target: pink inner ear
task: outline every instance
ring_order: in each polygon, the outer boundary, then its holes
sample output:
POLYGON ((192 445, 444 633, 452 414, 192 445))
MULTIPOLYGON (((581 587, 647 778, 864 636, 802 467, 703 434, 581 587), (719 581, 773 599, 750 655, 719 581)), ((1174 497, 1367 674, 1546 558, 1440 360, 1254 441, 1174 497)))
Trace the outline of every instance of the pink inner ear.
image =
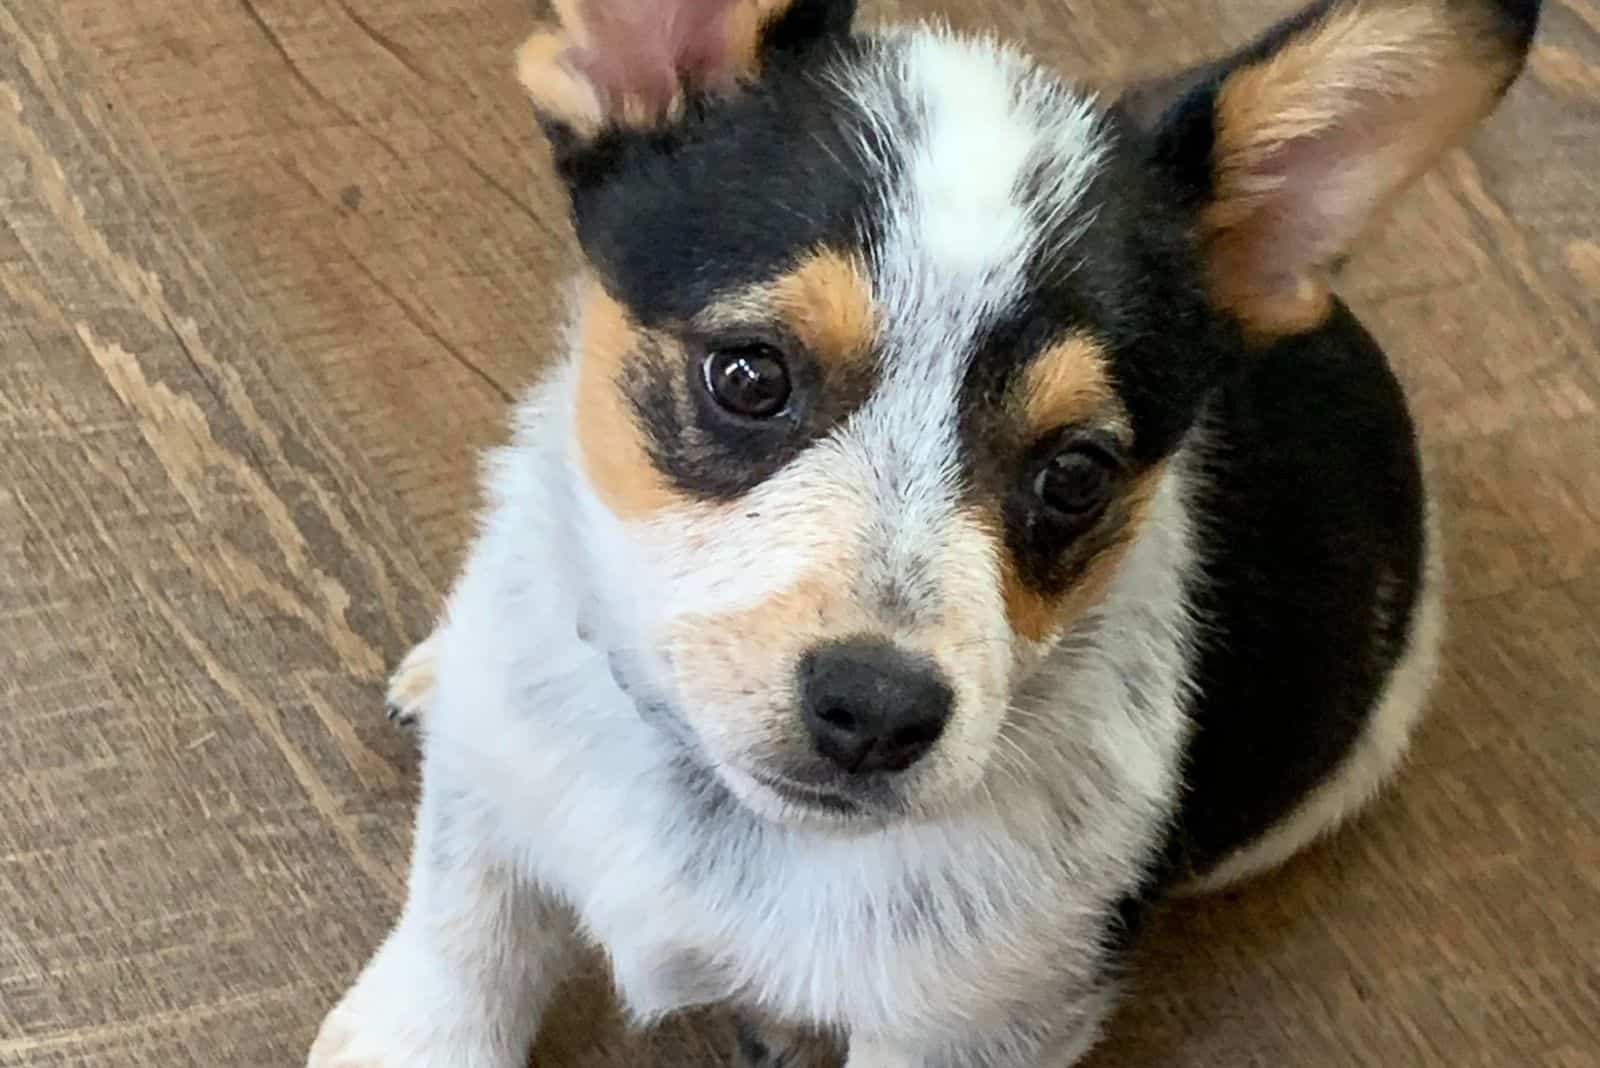
POLYGON ((1259 216, 1251 225, 1259 231, 1258 269, 1264 277, 1289 281, 1326 266, 1348 252, 1380 200, 1406 176, 1397 172, 1396 145, 1384 137, 1381 116, 1355 114, 1313 136, 1291 140, 1278 146, 1252 166, 1253 181, 1276 187, 1262 199, 1259 216))
POLYGON ((730 53, 725 26, 726 15, 739 0, 585 0, 583 12, 589 47, 573 50, 568 61, 586 76, 611 106, 628 96, 664 112, 685 85, 701 85, 729 79, 735 74, 736 57, 730 53))

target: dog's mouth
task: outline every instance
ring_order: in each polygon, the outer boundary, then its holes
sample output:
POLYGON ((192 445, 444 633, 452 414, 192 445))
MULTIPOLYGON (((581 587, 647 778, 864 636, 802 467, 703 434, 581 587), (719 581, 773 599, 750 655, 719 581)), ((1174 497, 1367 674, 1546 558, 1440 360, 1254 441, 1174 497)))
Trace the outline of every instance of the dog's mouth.
POLYGON ((865 812, 865 808, 860 801, 841 792, 765 773, 749 775, 751 779, 787 803, 804 808, 816 809, 827 814, 844 817, 858 816, 865 812))
POLYGON ((914 812, 909 799, 889 777, 869 776, 822 780, 768 767, 735 769, 724 765, 723 774, 747 808, 779 824, 803 824, 855 834, 896 823, 914 812))

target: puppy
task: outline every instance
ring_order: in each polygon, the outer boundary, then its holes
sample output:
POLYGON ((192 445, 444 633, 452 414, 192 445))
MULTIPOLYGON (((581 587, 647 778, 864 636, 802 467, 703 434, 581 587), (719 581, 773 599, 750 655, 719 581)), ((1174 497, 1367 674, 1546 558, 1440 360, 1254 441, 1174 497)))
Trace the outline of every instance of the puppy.
POLYGON ((1440 628, 1434 545, 1411 419, 1382 352, 1330 290, 1330 277, 1369 223, 1492 109, 1521 67, 1539 13, 1533 0, 1329 0, 1276 27, 1242 51, 1125 103, 1104 102, 1001 44, 928 27, 855 32, 852 0, 567 0, 518 54, 518 71, 553 147, 582 249, 565 360, 518 409, 514 442, 490 462, 487 515, 440 624, 395 681, 403 712, 422 713, 422 789, 407 905, 391 934, 325 1023, 308 1060, 315 1068, 515 1068, 579 939, 605 948, 621 999, 638 1020, 718 1001, 845 1037, 851 1068, 1012 1068, 1072 1065, 1101 1033, 1142 907, 1163 892, 1227 885, 1283 861, 1365 804, 1399 761, 1431 683, 1440 628))

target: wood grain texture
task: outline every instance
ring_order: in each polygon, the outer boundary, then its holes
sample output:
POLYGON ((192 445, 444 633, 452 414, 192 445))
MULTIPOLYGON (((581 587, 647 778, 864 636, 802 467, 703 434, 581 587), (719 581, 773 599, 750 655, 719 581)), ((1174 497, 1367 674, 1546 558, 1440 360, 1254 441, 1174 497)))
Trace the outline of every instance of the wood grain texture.
MULTIPOLYGON (((560 319, 570 246, 563 208, 508 63, 533 14, 521 0, 10 0, 0 8, 0 978, 0 1066, 297 1064, 320 1015, 384 931, 401 894, 415 769, 408 744, 383 723, 379 688, 387 666, 424 633, 470 529, 476 449, 502 439, 506 399, 543 367, 560 319)), ((1404 782, 1356 830, 1243 892, 1165 910, 1148 939, 1136 991, 1094 1066, 1592 1065, 1600 1063, 1600 111, 1600 2, 1553 0, 1528 74, 1488 129, 1426 180, 1352 267, 1343 289, 1390 350, 1415 399, 1450 530, 1452 632, 1443 687, 1404 782)), ((943 11, 955 23, 1017 37, 1066 70, 1103 84, 1157 73, 1242 40, 1293 0, 886 0, 865 5, 870 19, 943 11)), ((733 1043, 715 1012, 625 1036, 591 976, 565 1002, 539 1064, 588 1068, 716 1063, 733 1043)))

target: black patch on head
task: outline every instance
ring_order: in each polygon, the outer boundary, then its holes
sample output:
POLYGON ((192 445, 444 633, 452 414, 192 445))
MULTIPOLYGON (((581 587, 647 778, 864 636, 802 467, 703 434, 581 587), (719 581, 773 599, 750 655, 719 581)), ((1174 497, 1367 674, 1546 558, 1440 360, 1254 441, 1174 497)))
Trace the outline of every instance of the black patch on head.
POLYGON ((1402 652, 1421 582, 1425 535, 1420 465, 1404 396, 1381 352, 1346 308, 1339 304, 1325 328, 1280 342, 1251 360, 1217 395, 1206 418, 1202 469, 1197 480, 1202 577, 1193 595, 1204 628, 1195 677, 1199 694, 1191 711, 1196 728, 1184 762, 1187 790, 1172 843, 1173 877, 1198 874, 1257 838, 1289 813, 1347 757, 1402 652))
POLYGON ((732 100, 692 102, 689 116, 669 129, 649 134, 611 132, 592 153, 583 173, 573 176, 573 210, 579 241, 608 287, 646 326, 688 321, 717 295, 772 278, 807 250, 822 247, 853 249, 872 238, 872 207, 883 184, 893 178, 860 150, 859 115, 840 91, 809 71, 821 63, 849 60, 865 46, 845 37, 827 45, 828 56, 811 55, 805 69, 783 68, 732 100))

